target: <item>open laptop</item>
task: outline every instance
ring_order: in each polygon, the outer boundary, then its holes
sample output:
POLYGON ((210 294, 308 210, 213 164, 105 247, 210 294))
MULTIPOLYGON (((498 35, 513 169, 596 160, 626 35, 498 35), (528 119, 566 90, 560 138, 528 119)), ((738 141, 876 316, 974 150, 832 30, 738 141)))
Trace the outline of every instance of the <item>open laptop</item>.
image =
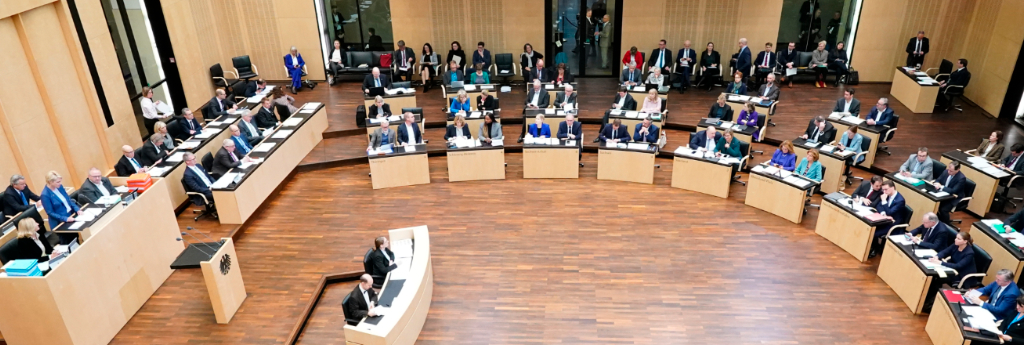
POLYGON ((69 256, 73 252, 77 251, 79 245, 77 240, 73 240, 67 247, 67 251, 53 258, 48 261, 48 265, 51 270, 57 266, 69 256))
POLYGON ((452 88, 464 88, 465 86, 464 81, 453 81, 451 85, 452 88))
POLYGON ((373 97, 378 96, 382 96, 386 95, 384 87, 373 87, 369 88, 369 96, 373 97))

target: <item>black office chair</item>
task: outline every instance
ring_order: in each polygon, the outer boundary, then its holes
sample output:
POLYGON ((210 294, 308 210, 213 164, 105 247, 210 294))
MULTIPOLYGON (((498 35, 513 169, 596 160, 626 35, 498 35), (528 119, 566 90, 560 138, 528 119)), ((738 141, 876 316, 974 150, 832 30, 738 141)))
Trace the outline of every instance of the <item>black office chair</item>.
MULTIPOLYGON (((854 166, 862 166, 865 161, 858 162, 859 158, 866 156, 870 149, 871 138, 862 135, 861 153, 855 155, 851 157, 851 161, 854 166)), ((863 180, 863 177, 854 177, 851 168, 846 176, 846 184, 852 185, 852 179, 863 180)))
POLYGON ((274 108, 280 121, 283 121, 290 117, 291 115, 289 107, 286 105, 278 104, 274 104, 274 108))
POLYGON ((370 248, 364 255, 363 263, 364 267, 364 272, 369 275, 373 278, 373 288, 377 289, 381 288, 387 276, 373 275, 371 274, 372 270, 372 264, 369 259, 374 250, 373 248, 370 248))
POLYGON ((501 85, 507 85, 511 86, 510 82, 510 78, 518 75, 518 64, 514 63, 512 54, 508 53, 502 53, 494 55, 494 63, 491 72, 492 76, 502 79, 501 85))
POLYGON ((412 82, 410 81, 405 81, 401 82, 393 82, 392 84, 392 88, 411 88, 412 86, 412 82))
MULTIPOLYGON (((352 319, 348 312, 348 309, 344 308, 342 308, 344 315, 346 323, 350 325, 354 326, 358 325, 361 320, 361 319, 352 319)), ((350 295, 346 294, 344 298, 343 297, 342 306, 343 306, 347 303, 350 297, 350 295)))
POLYGON ((962 104, 953 102, 956 100, 960 100, 964 93, 964 89, 966 88, 970 81, 969 75, 964 85, 947 85, 944 90, 943 95, 947 100, 947 107, 944 111, 948 112, 950 108, 954 109, 962 113, 963 111, 962 104))
POLYGON ((184 122, 184 118, 179 117, 175 117, 166 123, 167 131, 169 136, 173 139, 175 146, 179 145, 183 142, 183 138, 189 137, 189 134, 183 130, 182 120, 184 122))
POLYGON ((933 70, 938 70, 938 72, 932 76, 936 81, 948 80, 949 75, 953 70, 953 62, 943 58, 938 68, 934 67, 926 69, 925 72, 927 74, 933 70))
POLYGON ((205 170, 213 177, 216 179, 220 179, 220 176, 215 174, 212 169, 214 160, 212 152, 208 152, 202 156, 200 160, 200 163, 205 170))
POLYGON ((411 112, 415 116, 420 118, 419 125, 423 136, 422 139, 423 143, 425 144, 429 142, 426 138, 425 127, 425 119, 423 116, 423 107, 413 107, 411 108, 402 108, 402 113, 411 112))
POLYGON ((977 273, 969 274, 962 277, 960 282, 955 286, 959 289, 967 289, 981 287, 982 285, 982 278, 986 276, 993 260, 987 252, 976 244, 971 244, 974 252, 974 261, 977 273))
POLYGON ((13 239, 0 246, 0 264, 5 264, 9 261, 15 256, 17 247, 17 239, 13 239))
MULTIPOLYGON (((974 181, 965 178, 965 182, 963 190, 963 197, 954 208, 951 212, 963 211, 963 210, 967 209, 968 205, 973 198, 973 194, 976 188, 976 184, 974 181)), ((962 219, 954 219, 949 222, 954 223, 962 223, 962 219)))
POLYGON ((232 63, 235 73, 238 78, 248 83, 249 79, 255 78, 259 75, 257 67, 251 63, 249 55, 245 55, 232 58, 232 63))
POLYGON ((905 232, 909 225, 909 222, 914 213, 913 209, 909 206, 905 204, 904 206, 903 213, 902 222, 898 224, 893 225, 889 230, 886 235, 886 237, 891 236, 894 230, 901 229, 905 232))
POLYGON ((892 155, 887 146, 881 144, 892 140, 896 131, 899 120, 899 115, 894 114, 887 129, 881 134, 879 144, 876 151, 884 153, 888 155, 892 155))
POLYGON ((224 88, 226 92, 233 93, 236 88, 240 88, 244 89, 245 85, 243 81, 239 80, 237 74, 231 71, 224 71, 220 64, 218 63, 211 66, 209 70, 215 88, 224 88), (228 79, 225 75, 226 72, 232 74, 233 79, 228 79))
MULTIPOLYGON (((759 138, 758 143, 764 140, 766 132, 766 128, 767 114, 762 114, 758 113, 758 118, 756 124, 759 130, 757 130, 759 138)), ((757 153, 763 155, 764 152, 760 150, 755 150, 751 152, 757 153)))
MULTIPOLYGON (((740 180, 741 177, 738 172, 746 169, 746 163, 752 158, 751 153, 751 144, 740 140, 739 143, 740 147, 739 147, 742 156, 740 160, 739 166, 733 170, 733 175, 731 181, 746 186, 745 182, 740 180)), ((695 134, 696 133, 691 133, 691 136, 695 134)))
POLYGON ((936 160, 933 160, 932 169, 932 173, 931 180, 934 180, 938 178, 946 169, 946 165, 940 161, 936 160))
POLYGON ((207 199, 204 194, 191 189, 185 181, 183 177, 180 181, 189 199, 194 206, 200 206, 204 208, 201 210, 192 210, 193 214, 199 213, 193 220, 197 221, 201 218, 208 216, 214 219, 219 219, 214 203, 207 199))

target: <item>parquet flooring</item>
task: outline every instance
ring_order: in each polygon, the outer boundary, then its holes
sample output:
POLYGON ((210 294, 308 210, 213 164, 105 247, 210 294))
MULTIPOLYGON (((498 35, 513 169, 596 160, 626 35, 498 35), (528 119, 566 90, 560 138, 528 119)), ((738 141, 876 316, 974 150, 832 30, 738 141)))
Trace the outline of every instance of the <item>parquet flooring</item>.
MULTIPOLYGON (((861 264, 839 248, 813 233, 818 210, 811 208, 800 225, 743 205, 745 187, 734 184, 727 200, 669 187, 672 161, 660 158, 654 186, 596 180, 596 154, 585 154, 579 180, 522 180, 521 154, 508 153, 507 180, 448 183, 444 156, 430 158, 431 184, 378 191, 371 190, 366 164, 299 172, 268 200, 235 243, 249 296, 229 325, 215 324, 200 270, 179 270, 173 274, 114 339, 113 344, 282 344, 324 274, 360 270, 362 254, 387 229, 426 224, 431 230, 435 286, 431 310, 418 342, 422 344, 712 344, 928 344, 924 316, 915 316, 876 275, 877 259, 861 264)), ((975 107, 962 114, 915 115, 893 144, 894 158, 879 156, 882 167, 896 166, 927 137, 943 138, 927 145, 935 151, 971 146, 993 127, 1011 130, 1010 141, 1021 140, 1017 128, 983 116, 975 107), (950 126, 966 134, 968 140, 949 135, 950 126)), ((340 300, 354 285, 346 283, 328 287, 302 338, 301 344, 344 344, 340 300)), ((808 105, 784 113, 782 107, 770 135, 800 132, 820 104, 833 102, 839 91, 797 86, 793 96, 815 93, 804 100, 808 105)), ((328 89, 322 85, 315 90, 298 94, 299 101, 327 101, 332 132, 354 128, 351 110, 342 110, 356 84, 341 84, 328 89)), ((361 136, 344 135, 327 139, 302 164, 362 156, 365 143, 361 136)), ((670 124, 694 124, 717 93, 672 94, 670 124)), ((180 226, 194 226, 214 237, 226 236, 233 229, 205 219, 195 223, 187 212, 178 217, 180 226)), ((606 105, 583 96, 583 119, 599 119, 606 105)), ((614 90, 603 80, 581 80, 581 94, 614 90)), ((887 92, 888 85, 864 85, 857 95, 868 103, 872 92, 887 92)), ((440 109, 439 91, 431 91, 421 105, 440 109)), ((680 130, 670 132, 669 148, 683 144, 687 136, 680 130)), ((426 136, 440 147, 442 133, 432 128, 426 136)), ((769 155, 755 155, 755 163, 770 158, 771 146, 755 144, 769 155)), ((518 104, 515 93, 502 96, 503 104, 518 104)), ((594 134, 598 126, 589 123, 583 130, 594 134)), ((518 126, 511 126, 506 135, 518 135, 518 126)), ((974 218, 957 212, 967 225, 974 218)))

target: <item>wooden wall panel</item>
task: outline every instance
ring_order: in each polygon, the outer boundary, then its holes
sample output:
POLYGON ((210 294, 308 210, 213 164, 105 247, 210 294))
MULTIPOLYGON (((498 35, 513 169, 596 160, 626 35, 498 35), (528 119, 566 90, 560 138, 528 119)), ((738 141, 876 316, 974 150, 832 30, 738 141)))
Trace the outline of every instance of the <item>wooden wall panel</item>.
MULTIPOLYGON (((445 59, 453 41, 458 41, 466 52, 467 58, 471 60, 471 50, 475 48, 476 41, 472 41, 466 19, 470 16, 466 0, 435 0, 427 1, 405 0, 397 0, 423 4, 428 2, 433 24, 433 46, 438 52, 442 59, 445 59)), ((406 32, 415 30, 419 28, 404 26, 393 28, 395 38, 400 39, 406 32)), ((395 3, 391 3, 393 8, 397 7, 395 3)), ((394 18, 392 22, 401 22, 394 18)), ((416 13, 409 13, 414 17, 416 13)))
POLYGON ((0 18, 5 18, 51 3, 58 1, 56 0, 15 0, 13 1, 0 1, 0 18))
POLYGON ((902 31, 906 7, 908 0, 894 0, 876 1, 868 0, 863 3, 858 30, 851 62, 858 71, 862 82, 891 81, 894 74, 895 61, 897 52, 904 52, 905 44, 909 37, 900 37, 896 34, 902 31))
MULTIPOLYGON (((659 40, 665 37, 665 31, 667 27, 665 23, 668 15, 663 11, 666 7, 667 0, 639 0, 627 2, 622 10, 622 23, 616 23, 612 17, 612 24, 621 26, 621 40, 620 44, 621 50, 619 56, 609 57, 621 67, 622 55, 634 46, 647 54, 657 46, 659 40)), ((699 6, 696 1, 689 1, 694 6, 699 6)))
MULTIPOLYGON (((277 19, 277 34, 280 38, 276 51, 268 52, 272 58, 268 57, 267 68, 271 73, 261 71, 267 78, 284 80, 288 79, 284 66, 283 56, 288 53, 290 47, 295 46, 302 54, 308 69, 309 78, 316 80, 325 80, 326 78, 315 9, 313 1, 273 0, 275 15, 277 19)), ((273 29, 268 26, 267 30, 273 29)))
POLYGON ((76 185, 83 181, 90 167, 104 168, 108 166, 104 154, 104 150, 94 125, 94 118, 85 92, 80 86, 82 82, 74 68, 77 64, 73 59, 56 13, 56 7, 52 6, 43 6, 21 14, 29 44, 35 57, 39 76, 43 83, 41 90, 47 92, 60 134, 56 138, 65 152, 71 152, 70 157, 74 170, 68 182, 76 185))
MULTIPOLYGON (((502 1, 503 24, 501 33, 505 36, 504 49, 497 52, 504 53, 511 53, 514 63, 518 64, 520 55, 523 51, 524 44, 530 43, 536 51, 541 52, 546 57, 550 56, 546 53, 545 27, 542 16, 537 14, 544 6, 544 0, 524 0, 522 1, 502 1)), ((447 46, 450 42, 438 42, 447 46)), ((498 48, 491 48, 493 54, 498 48)), ((446 56, 442 55, 442 59, 446 56)))
POLYGON ((62 148, 54 136, 53 129, 41 96, 39 87, 29 65, 23 45, 12 18, 0 20, 0 48, 0 61, 5 61, 0 66, 0 103, 4 108, 5 119, 9 124, 14 144, 13 149, 20 152, 26 171, 22 171, 22 175, 31 175, 35 183, 34 188, 38 187, 47 171, 54 170, 64 176, 71 176, 64 161, 62 148))
POLYGON ((394 25, 392 29, 395 40, 404 40, 408 47, 412 48, 416 54, 417 61, 419 61, 424 43, 430 43, 434 50, 439 54, 442 65, 446 56, 447 48, 450 42, 445 42, 434 40, 435 31, 441 28, 436 25, 435 13, 432 9, 436 6, 433 1, 411 0, 392 0, 390 3, 392 18, 401 18, 402 25, 394 25))
POLYGON ((977 27, 992 26, 989 34, 982 37, 989 39, 988 48, 986 54, 974 59, 969 59, 970 64, 968 68, 972 71, 972 78, 971 83, 965 91, 967 97, 991 114, 998 114, 1002 105, 1006 92, 1024 36, 1024 25, 1020 25, 1020 18, 1024 16, 1024 2, 1016 1, 992 2, 985 5, 997 8, 996 15, 987 17, 980 13, 976 16, 972 26, 977 27), (975 65, 978 61, 982 64, 975 65))
MULTIPOLYGON (((211 98, 213 94, 213 87, 209 72, 209 66, 203 56, 203 51, 200 41, 199 28, 193 24, 193 14, 189 0, 164 0, 161 4, 167 22, 167 27, 175 55, 176 63, 180 73, 180 78, 185 93, 187 105, 192 108, 198 108, 211 98)), ((201 111, 195 111, 196 115, 201 118, 201 111)))

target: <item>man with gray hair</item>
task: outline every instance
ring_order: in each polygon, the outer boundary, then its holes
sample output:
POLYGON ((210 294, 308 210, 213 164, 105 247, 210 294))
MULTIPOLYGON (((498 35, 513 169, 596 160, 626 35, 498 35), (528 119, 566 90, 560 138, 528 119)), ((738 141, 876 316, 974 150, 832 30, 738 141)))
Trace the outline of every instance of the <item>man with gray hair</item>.
POLYGON ((290 53, 284 57, 284 63, 291 80, 291 90, 293 94, 296 94, 301 86, 301 79, 304 74, 305 63, 301 55, 297 51, 297 47, 293 46, 290 49, 290 53))
POLYGON ((1015 277, 1014 272, 1007 269, 1000 269, 995 276, 995 281, 976 291, 981 293, 978 297, 967 297, 968 302, 980 305, 985 309, 989 311, 995 316, 996 320, 1003 320, 1003 324, 1007 324, 1017 315, 1016 306, 1016 301, 1020 296, 1020 291, 1014 280, 1015 277), (988 301, 981 301, 979 296, 988 296, 988 301))
POLYGON ((638 70, 635 62, 630 62, 627 70, 623 71, 620 76, 620 84, 626 86, 633 86, 638 85, 641 81, 642 73, 638 70))
POLYGON ((138 153, 138 160, 145 166, 153 166, 161 163, 167 156, 167 152, 164 148, 163 144, 164 138, 163 134, 159 133, 152 134, 143 146, 138 153))
POLYGON ((26 182, 24 176, 15 173, 10 179, 10 184, 3 193, 3 214, 9 216, 13 216, 21 212, 30 211, 35 213, 32 217, 40 226, 40 232, 44 231, 43 221, 39 213, 33 210, 43 207, 39 196, 31 191, 26 182))
POLYGON ((381 87, 386 90, 392 87, 391 86, 390 79, 385 76, 380 76, 380 71, 378 67, 373 67, 370 75, 368 75, 364 78, 363 87, 364 94, 369 94, 371 88, 381 87))
POLYGON ((955 236, 955 232, 949 228, 945 223, 940 222, 936 214, 928 211, 922 218, 922 225, 911 231, 911 234, 913 243, 922 248, 940 251, 953 244, 953 240, 955 236))
POLYGON ((393 60, 395 63, 396 69, 392 71, 396 77, 396 81, 401 80, 410 81, 412 80, 413 70, 412 66, 415 59, 415 54, 412 48, 406 47, 404 40, 399 40, 397 43, 397 49, 393 54, 393 60))
POLYGON ((372 317, 377 315, 374 310, 378 299, 377 293, 372 289, 373 279, 369 274, 364 274, 360 276, 360 282, 343 301, 343 311, 347 322, 351 325, 356 325, 365 317, 372 317))
POLYGON ((235 168, 244 163, 250 162, 252 160, 247 156, 239 157, 235 150, 235 142, 229 138, 223 140, 222 147, 215 155, 212 170, 212 174, 218 176, 222 176, 230 170, 230 169, 235 168))
POLYGON ((741 73, 745 77, 749 76, 751 71, 752 63, 751 53, 747 46, 747 38, 740 38, 738 43, 739 47, 739 52, 732 57, 732 65, 735 69, 735 71, 741 73))
POLYGON ((893 110, 888 107, 889 101, 888 99, 883 97, 878 100, 875 107, 872 108, 867 117, 865 122, 869 125, 876 125, 881 126, 888 125, 893 116, 893 110))
POLYGON ((929 51, 929 39, 925 37, 925 33, 923 30, 918 32, 916 36, 910 39, 906 48, 908 55, 906 62, 906 66, 910 66, 917 67, 924 63, 925 56, 929 51))
POLYGON ((182 181, 190 191, 201 193, 205 196, 207 201, 212 204, 214 199, 210 188, 216 179, 205 170, 200 164, 196 164, 196 157, 194 153, 186 152, 183 156, 183 160, 187 166, 183 176, 182 181))

